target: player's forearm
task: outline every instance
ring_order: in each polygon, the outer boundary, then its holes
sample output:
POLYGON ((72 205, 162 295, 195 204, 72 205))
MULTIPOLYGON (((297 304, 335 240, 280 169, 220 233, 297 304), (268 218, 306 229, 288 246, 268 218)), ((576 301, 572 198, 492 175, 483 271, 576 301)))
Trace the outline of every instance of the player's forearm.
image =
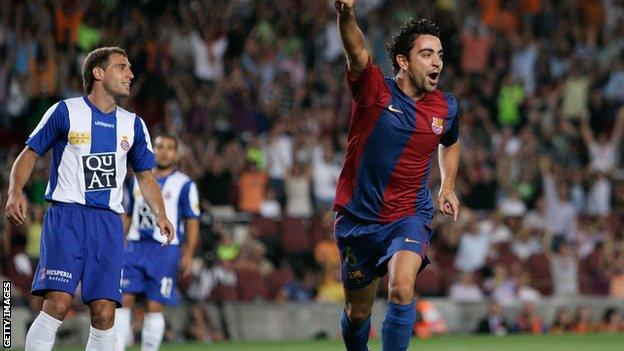
POLYGON ((31 175, 35 165, 39 157, 40 156, 28 147, 26 147, 18 156, 13 165, 10 175, 10 180, 8 192, 10 193, 17 192, 21 192, 31 175))
POLYGON ((154 175, 150 169, 145 171, 136 173, 138 184, 144 198, 151 209, 152 213, 157 217, 161 215, 165 215, 165 211, 164 202, 162 196, 161 191, 157 183, 154 175))
POLYGON ((439 160, 439 165, 441 176, 441 188, 447 188, 454 189, 455 185, 455 181, 459 166, 460 154, 461 147, 459 141, 449 146, 440 145, 438 150, 439 160))
POLYGON ((342 14, 338 15, 338 26, 344 50, 347 58, 349 71, 355 73, 360 72, 367 64, 369 57, 365 44, 365 40, 363 34, 357 24, 354 12, 351 11, 347 14, 342 14))
POLYGON ((199 219, 187 219, 185 222, 186 244, 184 250, 183 255, 189 255, 193 256, 195 254, 197 247, 199 243, 199 237, 200 223, 199 219))

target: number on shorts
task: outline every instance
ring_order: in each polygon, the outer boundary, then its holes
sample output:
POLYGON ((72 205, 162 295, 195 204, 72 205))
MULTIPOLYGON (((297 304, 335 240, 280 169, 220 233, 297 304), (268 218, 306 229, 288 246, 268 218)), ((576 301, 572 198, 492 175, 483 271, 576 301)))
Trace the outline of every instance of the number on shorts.
POLYGON ((171 295, 172 290, 173 286, 173 279, 169 277, 163 277, 161 280, 161 287, 160 292, 163 297, 169 298, 171 295))

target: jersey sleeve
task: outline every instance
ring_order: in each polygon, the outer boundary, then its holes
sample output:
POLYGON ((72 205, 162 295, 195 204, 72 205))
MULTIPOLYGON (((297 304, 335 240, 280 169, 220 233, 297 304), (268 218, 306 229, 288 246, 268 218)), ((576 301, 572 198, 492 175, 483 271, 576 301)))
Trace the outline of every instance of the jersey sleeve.
POLYGON ((60 101, 49 108, 45 113, 37 126, 30 135, 26 142, 26 144, 40 156, 44 155, 54 144, 58 140, 62 137, 66 139, 69 131, 69 114, 65 102, 60 101))
POLYGON ((186 219, 193 218, 199 218, 200 214, 199 198, 196 184, 189 180, 183 187, 180 196, 179 204, 181 217, 186 219))
POLYGON ((134 139, 133 144, 128 154, 128 158, 132 167, 135 172, 140 172, 151 169, 155 167, 155 160, 148 130, 143 120, 138 115, 135 119, 134 132, 134 139))
POLYGON ((134 200, 134 192, 135 178, 131 177, 126 181, 124 185, 123 204, 124 210, 127 215, 131 215, 133 214, 135 198, 134 200))
POLYGON ((442 136, 440 140, 440 144, 447 146, 454 145, 452 144, 456 143, 459 137, 459 119, 460 113, 457 102, 452 94, 444 93, 446 100, 447 98, 448 108, 448 114, 446 122, 447 129, 442 136))
POLYGON ((369 61, 360 74, 356 76, 351 72, 347 70, 347 80, 352 96, 353 102, 358 105, 369 106, 375 103, 380 97, 382 91, 387 90, 383 73, 379 67, 373 64, 369 57, 369 61))

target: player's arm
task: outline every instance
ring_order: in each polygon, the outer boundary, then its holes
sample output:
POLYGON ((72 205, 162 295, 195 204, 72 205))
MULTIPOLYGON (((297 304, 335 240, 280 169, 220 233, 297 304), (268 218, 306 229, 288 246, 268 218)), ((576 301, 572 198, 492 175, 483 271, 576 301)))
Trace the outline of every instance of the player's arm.
POLYGON ((166 235, 167 239, 166 244, 169 244, 174 237, 174 232, 173 227, 166 215, 163 197, 152 170, 151 169, 135 173, 139 187, 147 203, 150 207, 152 212, 156 218, 157 225, 162 235, 166 235))
POLYGON ((10 175, 10 180, 8 192, 8 198, 5 210, 7 219, 14 224, 19 226, 23 225, 26 219, 27 211, 27 201, 23 193, 23 188, 30 177, 36 163, 40 156, 34 151, 30 147, 26 146, 18 156, 12 167, 10 175))
POLYGON ((183 275, 187 276, 191 274, 192 270, 192 261, 198 245, 199 241, 200 222, 199 218, 190 218, 185 220, 186 243, 183 249, 182 254, 180 265, 183 275))
POLYGON ((455 185, 455 181, 459 166, 461 146, 459 141, 447 146, 441 143, 438 148, 439 165, 441 176, 441 185, 438 197, 438 209, 444 214, 451 215, 455 221, 457 220, 459 211, 459 202, 454 192, 455 185))
POLYGON ((122 215, 122 219, 124 230, 125 235, 127 236, 128 233, 132 222, 132 215, 124 214, 122 215))
POLYGON ((357 24, 354 12, 354 6, 355 0, 335 0, 334 4, 338 17, 337 21, 342 43, 346 56, 348 64, 348 69, 350 73, 356 76, 366 67, 369 59, 369 55, 366 49, 365 42, 363 34, 357 24))

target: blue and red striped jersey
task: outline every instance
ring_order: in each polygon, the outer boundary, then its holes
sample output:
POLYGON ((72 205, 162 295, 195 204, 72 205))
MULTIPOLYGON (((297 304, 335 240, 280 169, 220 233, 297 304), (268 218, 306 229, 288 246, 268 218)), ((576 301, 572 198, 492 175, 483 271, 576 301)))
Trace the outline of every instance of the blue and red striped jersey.
POLYGON ((347 73, 347 79, 352 95, 352 105, 349 125, 347 151, 342 171, 338 183, 334 205, 334 211, 345 211, 363 220, 385 223, 410 215, 418 213, 433 215, 434 210, 430 191, 427 186, 434 153, 440 143, 447 146, 454 144, 458 138, 458 105, 453 95, 436 90, 417 101, 401 91, 393 78, 384 77, 382 71, 370 61, 357 78, 347 73))

